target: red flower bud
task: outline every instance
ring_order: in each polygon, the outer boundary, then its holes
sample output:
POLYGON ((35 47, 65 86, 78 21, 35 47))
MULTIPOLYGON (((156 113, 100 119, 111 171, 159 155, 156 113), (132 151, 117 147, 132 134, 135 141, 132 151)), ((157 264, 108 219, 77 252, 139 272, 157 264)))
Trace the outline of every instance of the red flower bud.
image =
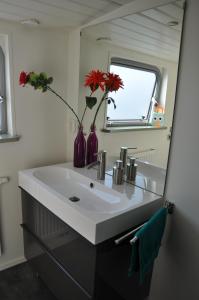
POLYGON ((105 81, 106 90, 110 92, 116 91, 123 87, 124 86, 122 81, 120 77, 118 77, 120 76, 112 73, 107 73, 107 77, 105 81))
POLYGON ((28 76, 29 78, 28 74, 23 71, 20 73, 19 80, 19 85, 25 86, 26 85, 28 81, 28 76))

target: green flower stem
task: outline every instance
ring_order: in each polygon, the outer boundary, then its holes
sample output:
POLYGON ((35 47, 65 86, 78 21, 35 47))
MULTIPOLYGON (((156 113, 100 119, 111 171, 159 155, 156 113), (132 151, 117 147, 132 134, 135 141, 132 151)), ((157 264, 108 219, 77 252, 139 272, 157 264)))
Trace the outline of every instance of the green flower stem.
POLYGON ((87 109, 87 104, 86 106, 83 113, 81 120, 81 125, 83 123, 84 117, 86 113, 87 109))
POLYGON ((82 125, 83 117, 81 121, 81 123, 78 116, 74 110, 61 96, 51 88, 52 87, 47 86, 47 89, 58 97, 61 101, 65 103, 75 116, 78 122, 80 127, 82 126, 82 125))
MULTIPOLYGON (((88 106, 86 105, 82 116, 81 123, 82 124, 87 110, 88 106)), ((91 92, 90 97, 92 96, 93 92, 91 92)))
POLYGON ((92 125, 93 126, 95 126, 96 119, 100 108, 104 100, 106 99, 108 92, 105 92, 97 108, 94 118, 92 125))

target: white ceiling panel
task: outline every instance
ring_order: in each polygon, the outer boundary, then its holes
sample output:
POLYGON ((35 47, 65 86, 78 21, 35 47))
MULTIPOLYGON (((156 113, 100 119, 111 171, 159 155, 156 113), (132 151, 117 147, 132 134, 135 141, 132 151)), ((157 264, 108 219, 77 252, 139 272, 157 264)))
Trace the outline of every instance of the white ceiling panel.
POLYGON ((132 28, 134 25, 134 23, 140 26, 140 28, 143 28, 152 32, 158 33, 162 35, 168 36, 171 40, 172 39, 179 41, 179 34, 177 31, 170 27, 156 22, 155 20, 151 19, 148 18, 148 17, 141 14, 135 14, 133 15, 123 18, 132 22, 132 28))
POLYGON ((155 9, 151 9, 138 14, 129 15, 125 17, 116 19, 108 22, 88 27, 83 30, 83 36, 95 40, 99 39, 104 42, 130 49, 144 53, 160 57, 172 61, 177 61, 179 56, 183 15, 182 4, 180 7, 180 2, 178 1, 176 6, 176 3, 158 7, 155 9), (168 23, 175 22, 179 23, 174 26, 172 26, 168 23))
MULTIPOLYGON (((159 49, 159 51, 157 47, 141 43, 137 41, 127 41, 120 37, 119 40, 115 35, 114 45, 128 49, 132 49, 140 53, 143 53, 168 60, 172 60, 169 58, 171 57, 170 52, 163 49, 159 49)), ((178 57, 174 57, 174 55, 172 61, 176 61, 178 57)))
POLYGON ((146 11, 141 14, 144 15, 157 22, 164 25, 166 25, 170 22, 178 20, 177 19, 164 13, 163 13, 157 9, 153 9, 146 11))
POLYGON ((94 7, 84 6, 86 5, 81 5, 77 3, 67 0, 40 0, 35 0, 33 1, 37 3, 37 5, 41 4, 45 4, 45 7, 51 7, 49 8, 53 9, 53 13, 56 13, 56 9, 61 10, 66 13, 67 12, 74 12, 78 14, 88 16, 92 16, 96 14, 98 10, 98 9, 94 7))
POLYGON ((122 5, 126 4, 132 1, 126 0, 110 0, 110 2, 122 5))
POLYGON ((113 20, 111 23, 117 26, 118 26, 118 30, 123 29, 127 31, 127 34, 132 33, 136 33, 140 35, 143 39, 150 39, 151 41, 164 42, 170 45, 177 46, 178 46, 179 42, 177 39, 170 39, 172 38, 168 35, 170 34, 162 34, 162 32, 154 31, 153 31, 146 27, 138 25, 138 24, 130 22, 124 19, 116 19, 118 20, 113 20))
POLYGON ((170 5, 161 6, 157 9, 160 11, 166 14, 171 17, 176 19, 182 22, 184 11, 183 9, 174 4, 168 4, 170 5))
POLYGON ((0 19, 5 20, 12 21, 16 21, 20 22, 21 18, 22 20, 21 16, 20 16, 17 14, 13 14, 9 12, 9 13, 5 11, 3 12, 1 11, 1 7, 0 9, 0 19))
POLYGON ((73 1, 69 1, 71 2, 79 4, 81 6, 83 6, 93 8, 99 10, 103 10, 107 8, 107 7, 111 7, 113 9, 119 6, 118 5, 118 4, 111 1, 105 0, 71 0, 73 1))
POLYGON ((0 0, 0 18, 8 20, 19 21, 25 19, 32 18, 39 19, 41 26, 60 27, 70 27, 74 26, 77 27, 105 13, 109 12, 118 7, 132 1, 130 0, 0 0))
POLYGON ((82 15, 78 16, 77 14, 71 13, 67 15, 55 15, 52 17, 49 12, 45 12, 45 13, 39 10, 38 11, 34 11, 25 7, 21 7, 17 5, 13 5, 7 4, 6 5, 0 1, 0 11, 3 18, 4 19, 6 19, 6 14, 8 15, 12 15, 14 21, 14 16, 16 21, 32 18, 35 18, 39 20, 42 20, 42 24, 44 24, 47 26, 51 26, 55 27, 60 26, 76 26, 76 23, 80 20, 84 21, 84 17, 82 15), (5 16, 4 18, 4 14, 5 12, 5 16))
MULTIPOLYGON (((165 56, 168 58, 170 52, 170 60, 175 60, 178 55, 181 33, 181 28, 183 16, 183 1, 177 1, 173 3, 143 12, 139 14, 129 15, 125 17, 116 19, 102 25, 101 24, 86 28, 87 36, 95 40, 100 37, 108 37, 112 44, 122 44, 127 48, 141 51, 147 53, 160 53, 159 56, 165 56), (169 28, 168 23, 173 21, 178 21, 179 25, 169 28)), ((0 19, 9 20, 19 22, 26 19, 38 19, 43 27, 77 27, 90 21, 125 4, 132 2, 134 0, 0 0, 0 19)))
POLYGON ((77 15, 81 16, 81 19, 83 19, 84 14, 79 12, 79 13, 74 11, 70 9, 65 9, 61 8, 56 5, 56 6, 49 5, 50 0, 47 0, 48 4, 43 3, 44 0, 38 1, 40 0, 1 0, 0 2, 1 6, 6 7, 4 8, 8 7, 13 10, 18 9, 24 10, 28 10, 33 13, 37 14, 37 13, 46 15, 53 18, 54 17, 65 17, 70 15, 71 14, 73 16, 77 15))

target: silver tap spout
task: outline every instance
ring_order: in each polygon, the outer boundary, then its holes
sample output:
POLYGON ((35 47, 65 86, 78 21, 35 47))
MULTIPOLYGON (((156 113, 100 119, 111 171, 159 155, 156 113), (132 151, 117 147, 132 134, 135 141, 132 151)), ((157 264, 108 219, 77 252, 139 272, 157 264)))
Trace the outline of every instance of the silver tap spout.
POLYGON ((87 169, 91 169, 94 165, 95 166, 99 164, 99 161, 94 161, 96 162, 93 162, 88 165, 87 164, 87 169))
POLYGON ((106 163, 106 153, 108 153, 104 150, 103 150, 96 153, 97 159, 98 160, 88 165, 87 168, 89 169, 96 165, 98 165, 97 174, 97 179, 99 180, 103 180, 105 179, 106 163))

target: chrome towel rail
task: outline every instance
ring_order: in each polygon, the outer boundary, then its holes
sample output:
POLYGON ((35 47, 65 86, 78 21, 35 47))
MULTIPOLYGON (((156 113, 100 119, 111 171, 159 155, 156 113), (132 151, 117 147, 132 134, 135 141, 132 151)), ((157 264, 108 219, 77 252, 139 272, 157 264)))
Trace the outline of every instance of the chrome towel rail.
MULTIPOLYGON (((144 223, 140 225, 131 231, 127 233, 121 237, 115 240, 115 244, 118 245, 126 239, 135 233, 144 226, 147 222, 144 222, 144 223)), ((173 213, 173 210, 175 206, 174 204, 168 201, 165 201, 164 203, 164 207, 168 209, 168 213, 171 214, 173 213)), ((130 241, 130 243, 131 245, 137 241, 138 239, 135 235, 130 241)))
POLYGON ((130 244, 132 245, 134 243, 138 240, 137 236, 134 237, 134 238, 130 240, 130 244))
MULTIPOLYGON (((172 214, 173 213, 174 205, 174 204, 168 201, 165 201, 164 203, 164 207, 167 208, 169 214, 172 214)), ((130 243, 131 245, 137 241, 138 240, 137 236, 134 236, 130 241, 130 243)), ((139 226, 140 228, 144 226, 144 224, 141 226, 139 226)))
POLYGON ((123 236, 115 240, 115 244, 118 245, 123 241, 133 234, 134 233, 138 231, 141 227, 143 227, 144 224, 146 224, 146 222, 143 224, 142 224, 133 230, 129 232, 123 236))

